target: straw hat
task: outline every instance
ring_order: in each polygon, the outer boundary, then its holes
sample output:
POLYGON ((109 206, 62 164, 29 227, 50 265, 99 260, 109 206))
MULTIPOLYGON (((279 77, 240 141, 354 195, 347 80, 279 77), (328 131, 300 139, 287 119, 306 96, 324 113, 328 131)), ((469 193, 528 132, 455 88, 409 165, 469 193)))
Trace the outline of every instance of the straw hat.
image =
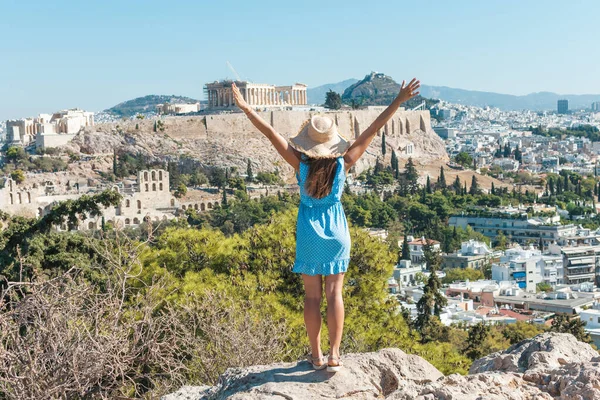
POLYGON ((345 154, 351 143, 341 136, 338 131, 337 126, 331 118, 324 116, 315 115, 308 120, 302 125, 298 134, 290 139, 291 146, 310 157, 317 158, 334 158, 345 154))

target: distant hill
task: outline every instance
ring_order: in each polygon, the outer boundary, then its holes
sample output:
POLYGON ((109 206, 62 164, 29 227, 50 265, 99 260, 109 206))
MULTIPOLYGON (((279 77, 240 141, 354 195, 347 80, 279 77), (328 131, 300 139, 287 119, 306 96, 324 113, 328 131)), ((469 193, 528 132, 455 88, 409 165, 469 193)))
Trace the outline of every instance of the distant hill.
MULTIPOLYGON (((395 99, 399 92, 401 85, 388 76, 382 73, 371 72, 370 74, 366 75, 364 79, 355 83, 346 89, 342 95, 342 101, 347 104, 355 102, 362 106, 375 105, 389 105, 395 99)), ((413 108, 425 101, 428 108, 438 102, 437 100, 428 99, 420 95, 403 104, 405 108, 413 108)))
POLYGON ((309 104, 315 104, 320 105, 324 103, 326 98, 326 93, 331 90, 340 94, 341 95, 344 91, 347 88, 358 81, 358 79, 348 79, 341 82, 329 84, 322 85, 314 88, 307 88, 307 99, 309 104))
MULTIPOLYGON (((491 92, 467 90, 442 86, 432 86, 422 84, 420 91, 422 96, 426 98, 443 100, 448 102, 481 107, 489 106, 507 110, 521 110, 525 109, 537 111, 548 110, 556 110, 558 99, 569 99, 569 109, 589 109, 592 102, 600 101, 600 94, 565 95, 549 92, 538 92, 520 96, 491 92)), ((351 87, 352 94, 345 95, 347 100, 363 96, 370 97, 381 91, 387 92, 400 87, 386 81, 385 75, 374 80, 370 73, 362 82, 357 79, 348 79, 338 83, 324 85, 307 90, 309 104, 322 104, 325 100, 326 92, 330 89, 341 94, 351 87)), ((382 96, 391 102, 389 93, 382 96)))
POLYGON ((170 95, 149 95, 147 96, 141 97, 126 101, 104 111, 106 112, 121 117, 129 117, 134 116, 140 113, 155 111, 157 105, 167 103, 195 103, 200 101, 189 97, 170 95))
POLYGON ((575 109, 590 108, 593 101, 600 101, 600 94, 595 95, 591 94, 577 95, 562 95, 550 92, 541 92, 520 96, 479 91, 475 91, 445 87, 446 86, 434 86, 422 85, 421 90, 421 94, 426 97, 441 99, 449 102, 482 107, 486 106, 497 107, 504 110, 556 110, 557 106, 557 100, 561 99, 565 99, 569 100, 569 109, 575 109))

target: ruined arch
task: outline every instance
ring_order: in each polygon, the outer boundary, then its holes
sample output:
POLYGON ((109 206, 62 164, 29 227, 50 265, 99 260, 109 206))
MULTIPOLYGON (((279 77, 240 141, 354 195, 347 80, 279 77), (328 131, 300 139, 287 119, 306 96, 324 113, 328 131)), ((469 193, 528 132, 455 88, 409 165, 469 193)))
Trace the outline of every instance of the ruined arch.
POLYGON ((181 205, 183 206, 181 207, 184 212, 186 210, 186 206, 185 205, 181 205))
POLYGON ((148 172, 146 171, 145 170, 143 174, 144 180, 144 181, 148 181, 148 172))
POLYGON ((163 191, 163 184, 161 181, 159 184, 159 191, 163 191))
POLYGON ((130 207, 130 200, 128 199, 127 198, 125 202, 125 206, 126 208, 130 207))
POLYGON ((125 220, 125 225, 130 225, 130 220, 131 219, 127 218, 125 220))
POLYGON ((201 211, 205 211, 206 207, 204 203, 201 203, 200 208, 201 211))
POLYGON ((31 203, 31 193, 29 192, 27 192, 27 203, 31 203))
POLYGON ((137 217, 133 219, 133 224, 137 225, 139 224, 139 220, 137 217))
POLYGON ((137 208, 140 209, 142 208, 141 201, 139 200, 137 200, 137 208))
POLYGON ((14 200, 13 195, 11 192, 9 195, 10 199, 10 203, 11 205, 14 204, 14 200))
POLYGON ((163 174, 162 170, 160 171, 159 172, 159 181, 162 181, 163 179, 163 174))
POLYGON ((151 177, 152 181, 156 181, 156 171, 152 170, 154 171, 151 171, 151 177))
POLYGON ((198 210, 198 204, 194 204, 194 209, 197 210, 198 210))
POLYGON ((208 202, 207 204, 207 208, 210 209, 214 208, 213 207, 211 202, 208 202))
POLYGON ((152 191, 156 191, 156 183, 153 183, 152 186, 152 191))
POLYGON ((147 182, 145 185, 145 192, 149 192, 149 185, 147 182))
POLYGON ((17 195, 18 200, 18 204, 22 204, 22 196, 20 192, 18 192, 17 195))

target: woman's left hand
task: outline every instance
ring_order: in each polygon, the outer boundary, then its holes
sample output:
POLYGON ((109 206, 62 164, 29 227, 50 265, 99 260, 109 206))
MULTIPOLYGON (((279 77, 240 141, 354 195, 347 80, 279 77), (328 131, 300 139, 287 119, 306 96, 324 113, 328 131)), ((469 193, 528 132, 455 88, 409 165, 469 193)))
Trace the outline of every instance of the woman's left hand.
POLYGON ((397 99, 402 103, 411 99, 418 95, 420 92, 416 91, 420 88, 420 82, 414 77, 406 87, 404 79, 401 86, 400 94, 399 92, 397 99))

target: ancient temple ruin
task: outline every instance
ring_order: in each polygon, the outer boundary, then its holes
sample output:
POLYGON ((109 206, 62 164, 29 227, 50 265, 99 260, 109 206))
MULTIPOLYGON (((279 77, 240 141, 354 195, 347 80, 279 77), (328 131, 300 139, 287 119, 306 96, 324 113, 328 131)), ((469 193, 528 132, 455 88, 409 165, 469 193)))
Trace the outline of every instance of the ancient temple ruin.
POLYGON ((257 107, 269 107, 300 106, 307 105, 307 100, 306 85, 301 83, 296 83, 289 86, 278 86, 267 84, 254 83, 247 81, 239 81, 224 80, 205 84, 205 92, 207 96, 209 109, 232 108, 235 106, 231 84, 234 82, 241 92, 245 100, 249 105, 257 107))

